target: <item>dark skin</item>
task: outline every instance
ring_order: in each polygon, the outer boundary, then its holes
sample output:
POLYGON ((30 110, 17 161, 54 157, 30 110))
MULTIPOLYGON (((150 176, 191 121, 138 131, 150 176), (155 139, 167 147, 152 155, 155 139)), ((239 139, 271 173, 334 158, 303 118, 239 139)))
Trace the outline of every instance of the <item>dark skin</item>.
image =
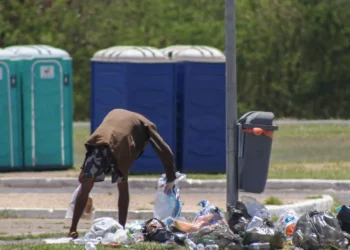
MULTIPOLYGON (((83 177, 83 172, 82 170, 79 176, 79 181, 81 184, 81 188, 78 193, 75 205, 74 210, 72 221, 68 236, 72 237, 71 233, 77 233, 77 226, 80 219, 83 213, 88 200, 89 195, 94 185, 94 177, 83 177)), ((121 182, 117 184, 119 193, 118 204, 118 208, 119 222, 124 228, 126 223, 129 205, 129 191, 128 182, 121 182)), ((168 194, 171 193, 173 186, 172 182, 167 182, 164 187, 165 188, 164 192, 168 194)))
MULTIPOLYGON (((79 176, 79 181, 81 184, 81 188, 77 196, 76 202, 73 215, 72 222, 69 233, 77 232, 77 226, 80 219, 84 211, 90 193, 94 185, 94 181, 93 177, 83 177, 83 173, 82 170, 79 176)), ((125 227, 129 205, 129 193, 128 182, 122 182, 117 184, 119 193, 118 204, 119 223, 124 227, 125 227)))

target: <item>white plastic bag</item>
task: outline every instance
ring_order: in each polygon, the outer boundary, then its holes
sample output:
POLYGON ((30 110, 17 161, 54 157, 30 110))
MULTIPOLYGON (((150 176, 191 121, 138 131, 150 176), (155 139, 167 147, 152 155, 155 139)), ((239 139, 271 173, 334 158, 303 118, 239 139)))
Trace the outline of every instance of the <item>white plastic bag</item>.
POLYGON ((282 231, 286 234, 288 238, 291 238, 293 235, 296 224, 299 218, 299 217, 296 212, 292 209, 284 209, 284 211, 280 216, 277 222, 276 223, 276 227, 282 231))
POLYGON ((174 181, 174 189, 172 193, 168 195, 164 193, 164 185, 167 180, 164 173, 158 181, 158 189, 155 196, 154 209, 154 217, 161 220, 165 219, 168 217, 177 218, 181 215, 182 204, 180 200, 179 182, 185 179, 187 175, 176 172, 176 178, 174 181))
POLYGON ((72 240, 72 238, 70 237, 64 237, 62 238, 52 238, 44 239, 43 242, 45 242, 47 244, 67 244, 71 242, 72 240))
MULTIPOLYGON (((80 219, 93 220, 95 219, 95 208, 93 202, 92 196, 93 195, 89 194, 88 200, 83 213, 80 219)), ((72 198, 68 207, 65 217, 67 219, 71 219, 73 216, 76 199, 79 191, 81 187, 81 184, 80 184, 73 193, 72 198)))
POLYGON ((91 231, 86 234, 91 233, 95 238, 100 237, 104 237, 106 233, 114 233, 118 230, 123 228, 117 221, 112 218, 108 217, 102 217, 95 220, 93 225, 90 230, 91 231))

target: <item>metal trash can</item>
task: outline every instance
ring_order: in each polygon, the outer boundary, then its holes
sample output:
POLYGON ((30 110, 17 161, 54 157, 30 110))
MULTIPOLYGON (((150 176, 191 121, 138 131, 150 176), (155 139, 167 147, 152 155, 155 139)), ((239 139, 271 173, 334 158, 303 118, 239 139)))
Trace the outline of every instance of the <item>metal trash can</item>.
POLYGON ((252 111, 245 114, 238 121, 238 151, 239 189, 246 192, 257 193, 261 193, 264 191, 267 180, 272 145, 272 141, 274 133, 279 128, 273 124, 274 114, 271 112, 252 111))

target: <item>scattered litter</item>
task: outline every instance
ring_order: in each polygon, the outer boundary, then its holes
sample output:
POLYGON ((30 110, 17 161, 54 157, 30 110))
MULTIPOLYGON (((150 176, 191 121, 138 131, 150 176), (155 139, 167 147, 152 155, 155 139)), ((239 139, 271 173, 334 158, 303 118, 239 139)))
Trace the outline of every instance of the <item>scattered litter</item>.
POLYGON ((143 232, 145 239, 145 241, 151 241, 163 243, 171 239, 172 234, 165 224, 163 222, 156 218, 152 218, 145 223, 145 228, 144 226, 143 232))
POLYGON ((345 237, 337 220, 331 213, 327 211, 320 212, 316 211, 311 211, 301 216, 298 221, 295 228, 292 241, 294 246, 299 247, 305 249, 311 250, 331 248, 337 248, 344 249, 348 247, 349 241, 345 237))
POLYGON ((339 223, 342 230, 348 234, 350 234, 350 207, 346 205, 342 205, 344 206, 341 206, 338 212, 337 217, 339 223))
POLYGON ((299 217, 293 209, 285 209, 285 210, 280 216, 276 224, 276 227, 285 233, 287 237, 287 240, 291 240, 292 237, 294 232, 295 227, 299 217))
POLYGON ((164 173, 158 181, 158 188, 155 196, 154 209, 154 217, 162 220, 168 217, 176 218, 180 216, 182 207, 182 204, 180 200, 179 182, 186 178, 185 174, 176 173, 176 178, 174 182, 174 188, 172 194, 164 194, 164 186, 167 180, 164 173))
MULTIPOLYGON (((93 195, 89 194, 88 200, 83 213, 80 219, 93 220, 95 219, 95 208, 93 202, 92 196, 93 195)), ((79 191, 81 187, 81 183, 75 190, 72 195, 72 198, 68 207, 65 217, 67 219, 71 219, 73 216, 74 209, 77 196, 79 191)))
MULTIPOLYGON (((236 207, 230 211, 231 216, 227 222, 224 214, 218 207, 206 200, 200 200, 197 206, 201 207, 191 222, 181 216, 181 204, 179 192, 179 182, 187 177, 183 174, 177 173, 173 194, 165 195, 162 185, 166 182, 166 176, 162 175, 158 182, 158 188, 155 199, 154 217, 146 221, 137 220, 126 224, 125 228, 112 218, 106 217, 95 219, 91 229, 82 237, 74 240, 70 238, 48 239, 43 240, 48 244, 73 243, 84 245, 86 250, 95 250, 97 245, 101 244, 111 248, 128 247, 133 248, 133 244, 140 242, 155 242, 173 248, 179 247, 194 250, 216 250, 221 249, 244 250, 264 250, 283 249, 285 244, 293 245, 290 249, 299 250, 312 250, 329 248, 334 249, 349 249, 350 229, 350 207, 346 205, 341 206, 337 208, 338 213, 336 217, 327 211, 311 211, 304 214, 299 218, 298 214, 292 209, 285 209, 274 224, 270 219, 270 214, 265 206, 252 197, 244 196, 236 203, 236 207)), ((91 198, 91 202, 86 207, 85 218, 94 218, 95 210, 91 198)), ((73 194, 66 218, 71 218, 79 186, 73 194)))
POLYGON ((62 237, 64 238, 53 239, 55 238, 44 239, 43 242, 45 242, 47 244, 64 244, 69 243, 73 240, 72 239, 71 237, 62 237))
POLYGON ((242 202, 245 206, 249 215, 252 217, 256 216, 261 218, 264 219, 268 219, 270 218, 270 214, 266 207, 262 204, 252 197, 248 196, 242 196, 241 199, 242 202))
POLYGON ((85 245, 85 249, 88 250, 96 250, 97 249, 95 245, 96 244, 94 244, 91 242, 87 242, 85 245))

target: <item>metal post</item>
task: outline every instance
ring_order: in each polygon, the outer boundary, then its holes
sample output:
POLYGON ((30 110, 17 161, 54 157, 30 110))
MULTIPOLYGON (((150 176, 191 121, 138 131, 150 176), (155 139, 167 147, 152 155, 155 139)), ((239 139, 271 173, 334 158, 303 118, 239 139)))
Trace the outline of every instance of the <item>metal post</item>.
POLYGON ((227 211, 230 212, 231 208, 236 206, 236 203, 238 199, 238 175, 237 152, 237 133, 236 129, 237 117, 237 97, 236 74, 236 56, 235 33, 235 0, 225 0, 225 13, 226 41, 226 168, 227 182, 226 186, 227 192, 227 211))

